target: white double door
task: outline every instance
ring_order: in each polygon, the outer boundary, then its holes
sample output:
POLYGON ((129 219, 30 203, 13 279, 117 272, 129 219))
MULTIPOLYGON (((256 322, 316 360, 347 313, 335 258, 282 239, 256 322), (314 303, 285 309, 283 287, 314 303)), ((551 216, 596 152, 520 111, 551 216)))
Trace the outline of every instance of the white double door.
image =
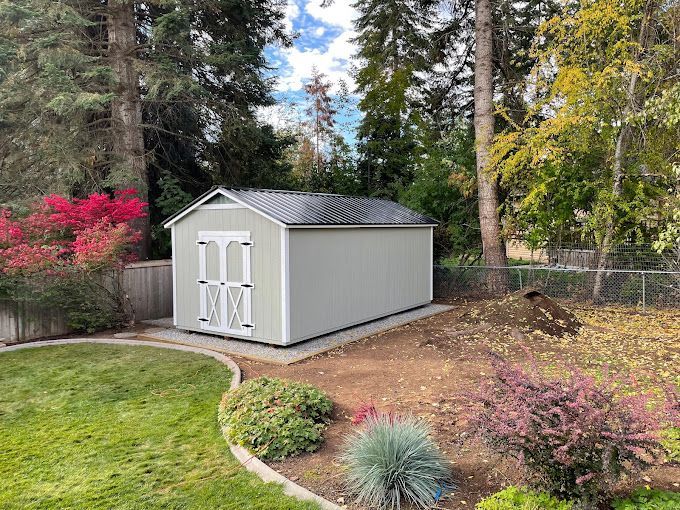
POLYGON ((200 329, 227 334, 235 334, 250 337, 255 326, 252 321, 252 293, 253 287, 251 269, 251 249, 253 245, 250 232, 216 231, 198 233, 199 278, 197 282, 199 288, 200 314, 198 318, 200 329))

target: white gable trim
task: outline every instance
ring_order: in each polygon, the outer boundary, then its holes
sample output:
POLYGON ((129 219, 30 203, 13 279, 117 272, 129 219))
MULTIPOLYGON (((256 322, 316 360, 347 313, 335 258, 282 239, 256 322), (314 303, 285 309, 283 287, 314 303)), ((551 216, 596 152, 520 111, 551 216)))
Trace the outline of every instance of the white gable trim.
POLYGON ((169 228, 175 223, 183 218, 187 215, 195 210, 210 209, 231 209, 246 208, 260 215, 282 227, 286 228, 286 225, 266 214, 248 205, 226 191, 220 188, 216 188, 200 200, 193 204, 180 214, 163 225, 164 228, 169 228), (210 204, 202 205, 218 195, 222 195, 236 202, 236 204, 210 204))
POLYGON ((219 188, 217 188, 189 207, 180 214, 169 221, 163 224, 163 228, 168 228, 203 204, 216 196, 220 194, 225 195, 219 188))

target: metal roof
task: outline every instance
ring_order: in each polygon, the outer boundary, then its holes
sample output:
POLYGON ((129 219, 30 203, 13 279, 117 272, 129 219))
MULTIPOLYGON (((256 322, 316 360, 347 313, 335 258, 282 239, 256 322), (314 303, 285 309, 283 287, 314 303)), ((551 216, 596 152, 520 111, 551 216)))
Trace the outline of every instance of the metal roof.
MULTIPOLYGON (((333 194, 261 189, 216 187, 222 193, 276 221, 288 226, 323 225, 331 226, 336 225, 437 225, 436 220, 416 212, 400 204, 383 199, 359 196, 349 196, 333 194)), ((196 201, 166 220, 166 224, 201 200, 201 196, 196 201)))

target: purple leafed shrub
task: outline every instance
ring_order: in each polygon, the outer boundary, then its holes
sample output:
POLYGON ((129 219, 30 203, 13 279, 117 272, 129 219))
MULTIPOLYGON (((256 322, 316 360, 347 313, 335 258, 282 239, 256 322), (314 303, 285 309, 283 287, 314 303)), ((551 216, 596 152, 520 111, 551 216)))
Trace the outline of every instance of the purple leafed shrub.
POLYGON ((492 363, 496 375, 473 396, 471 423, 479 437, 498 454, 517 459, 535 484, 561 498, 576 500, 588 507, 609 495, 614 483, 624 476, 661 462, 663 456, 659 433, 668 417, 663 406, 650 405, 651 394, 625 392, 620 380, 608 372, 596 380, 573 367, 564 379, 548 377, 536 361, 532 360, 528 368, 514 365, 499 357, 494 357, 492 363))

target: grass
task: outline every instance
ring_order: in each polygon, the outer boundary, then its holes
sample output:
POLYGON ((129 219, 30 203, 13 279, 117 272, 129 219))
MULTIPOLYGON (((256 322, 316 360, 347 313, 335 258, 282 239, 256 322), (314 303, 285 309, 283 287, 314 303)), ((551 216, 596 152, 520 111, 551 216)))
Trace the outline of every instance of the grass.
MULTIPOLYGON (((460 256, 455 255, 450 257, 440 260, 438 264, 443 266, 450 267, 457 267, 461 266, 460 261, 461 263, 460 256)), ((508 266, 517 266, 532 265, 532 262, 529 260, 508 258, 508 266)), ((463 265, 468 266, 472 265, 481 267, 485 265, 483 260, 479 259, 473 264, 467 262, 463 265)), ((533 265, 541 265, 534 261, 533 265)))
POLYGON ((206 356, 150 347, 108 346, 81 344, 40 348, 0 354, 0 509, 109 509, 215 509, 310 510, 318 507, 285 496, 279 486, 264 483, 240 467, 230 453, 216 421, 217 406, 224 390, 228 388, 231 374, 225 366, 206 356))

